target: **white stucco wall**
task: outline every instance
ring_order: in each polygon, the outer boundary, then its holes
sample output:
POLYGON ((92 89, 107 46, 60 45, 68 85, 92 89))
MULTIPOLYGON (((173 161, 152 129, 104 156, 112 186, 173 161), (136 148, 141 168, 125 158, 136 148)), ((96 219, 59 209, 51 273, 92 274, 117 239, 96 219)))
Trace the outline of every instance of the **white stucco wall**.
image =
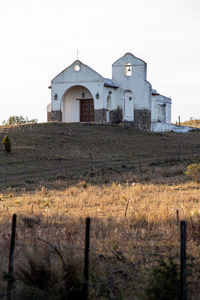
MULTIPOLYGON (((94 109, 102 109, 104 104, 104 78, 99 74, 90 68, 79 61, 75 61, 74 63, 54 78, 51 82, 51 95, 52 111, 57 111, 62 110, 63 105, 62 103, 64 99, 66 91, 70 88, 74 86, 83 86, 89 90, 94 100, 94 109), (74 68, 76 65, 80 65, 80 71, 75 71, 74 68), (99 95, 99 99, 96 99, 97 92, 99 95), (54 99, 55 93, 57 96, 57 100, 54 99)), ((73 113, 73 120, 76 113, 73 113)))
POLYGON ((51 104, 50 102, 47 106, 47 113, 50 112, 51 112, 51 104))
MULTIPOLYGON (((158 122, 156 123, 157 122, 153 123, 152 122, 151 131, 156 132, 170 132, 170 131, 178 133, 184 133, 194 130, 194 127, 182 126, 170 124, 162 123, 158 122)), ((195 128, 195 130, 200 130, 199 128, 195 128)))
POLYGON ((119 85, 122 91, 122 96, 124 91, 129 90, 133 92, 134 98, 134 108, 137 109, 142 109, 140 110, 146 109, 151 110, 151 85, 146 79, 146 63, 142 60, 134 56, 130 53, 127 53, 121 58, 115 62, 112 66, 112 78, 113 82, 119 85), (132 67, 132 76, 125 76, 125 67, 127 63, 130 63, 132 67))
POLYGON ((95 110, 103 109, 107 110, 107 121, 109 121, 109 115, 108 111, 116 110, 118 106, 122 109, 123 117, 124 121, 134 121, 134 110, 151 110, 151 114, 152 128, 163 130, 165 128, 164 124, 171 124, 171 99, 167 97, 158 94, 152 97, 152 85, 146 80, 147 76, 147 66, 145 62, 130 53, 126 53, 125 55, 112 64, 112 80, 110 80, 109 86, 105 85, 105 78, 89 67, 78 60, 55 77, 51 82, 51 111, 62 111, 62 120, 66 122, 80 122, 80 103, 75 99, 83 97, 81 95, 84 89, 85 98, 93 98, 95 110), (131 72, 127 73, 125 75, 125 67, 128 62, 131 67, 131 72), (159 119, 162 125, 156 125, 159 119), (129 97, 133 97, 131 101, 127 101, 129 97), (75 66, 79 68, 78 72, 75 70, 75 66))
POLYGON ((159 122, 169 124, 171 123, 171 99, 162 95, 158 94, 156 95, 152 95, 152 111, 151 118, 152 122, 159 122), (166 112, 165 113, 165 118, 163 115, 163 108, 166 112), (165 107, 162 106, 165 105, 165 107))
POLYGON ((123 97, 123 106, 122 110, 123 114, 123 120, 126 121, 133 121, 134 119, 134 103, 133 105, 134 101, 133 94, 131 91, 125 91, 123 97))
POLYGON ((120 108, 122 104, 121 101, 121 91, 118 89, 117 89, 110 87, 104 87, 104 108, 108 109, 107 108, 107 99, 109 95, 110 97, 110 101, 109 101, 110 103, 109 108, 110 112, 112 110, 116 110, 119 105, 120 108))

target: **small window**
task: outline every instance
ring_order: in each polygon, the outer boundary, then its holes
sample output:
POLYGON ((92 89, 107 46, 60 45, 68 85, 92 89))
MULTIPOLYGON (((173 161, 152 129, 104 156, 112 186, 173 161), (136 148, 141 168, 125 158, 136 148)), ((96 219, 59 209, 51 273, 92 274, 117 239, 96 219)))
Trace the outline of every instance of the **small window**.
POLYGON ((74 69, 77 73, 78 72, 80 71, 80 67, 77 63, 74 67, 74 69))
POLYGON ((127 63, 125 66, 125 71, 124 75, 127 76, 132 76, 132 64, 131 63, 127 63))

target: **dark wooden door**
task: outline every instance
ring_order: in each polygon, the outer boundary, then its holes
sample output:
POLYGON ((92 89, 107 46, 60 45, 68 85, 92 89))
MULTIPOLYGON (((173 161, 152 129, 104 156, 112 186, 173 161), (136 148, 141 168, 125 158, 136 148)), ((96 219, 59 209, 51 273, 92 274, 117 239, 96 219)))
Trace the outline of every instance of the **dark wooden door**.
POLYGON ((80 102, 80 122, 93 122, 94 120, 94 104, 93 99, 81 99, 80 102))

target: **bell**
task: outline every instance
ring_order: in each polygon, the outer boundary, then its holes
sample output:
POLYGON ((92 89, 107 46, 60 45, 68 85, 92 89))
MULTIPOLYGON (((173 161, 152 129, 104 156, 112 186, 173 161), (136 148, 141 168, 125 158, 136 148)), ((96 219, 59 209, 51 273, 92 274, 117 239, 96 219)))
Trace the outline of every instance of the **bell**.
POLYGON ((129 73, 131 70, 130 66, 128 69, 129 73))

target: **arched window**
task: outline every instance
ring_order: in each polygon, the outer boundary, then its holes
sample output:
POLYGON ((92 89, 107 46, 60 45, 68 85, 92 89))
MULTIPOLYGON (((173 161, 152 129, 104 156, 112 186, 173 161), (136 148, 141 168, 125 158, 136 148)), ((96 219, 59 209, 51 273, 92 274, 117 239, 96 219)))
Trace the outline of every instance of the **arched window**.
POLYGON ((126 65, 125 63, 125 71, 124 75, 127 76, 132 76, 132 64, 131 63, 127 63, 126 65))
POLYGON ((107 97, 107 102, 106 107, 107 105, 106 109, 107 107, 107 111, 111 110, 111 97, 109 94, 107 97))

